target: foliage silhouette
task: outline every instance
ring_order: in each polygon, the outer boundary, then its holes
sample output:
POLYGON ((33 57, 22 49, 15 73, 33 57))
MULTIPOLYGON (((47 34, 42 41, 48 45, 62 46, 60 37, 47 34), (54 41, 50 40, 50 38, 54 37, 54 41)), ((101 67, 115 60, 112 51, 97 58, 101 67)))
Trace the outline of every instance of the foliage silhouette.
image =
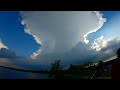
POLYGON ((58 79, 62 78, 62 69, 60 65, 60 60, 55 60, 54 64, 53 62, 51 68, 49 72, 49 77, 52 79, 58 79))

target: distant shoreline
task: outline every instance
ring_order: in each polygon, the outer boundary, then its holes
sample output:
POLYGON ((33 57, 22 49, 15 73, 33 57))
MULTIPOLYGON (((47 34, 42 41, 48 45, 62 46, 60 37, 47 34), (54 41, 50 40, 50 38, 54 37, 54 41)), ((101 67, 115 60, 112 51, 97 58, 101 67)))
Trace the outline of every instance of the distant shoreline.
POLYGON ((12 67, 0 66, 0 68, 3 68, 13 70, 18 71, 25 72, 38 73, 48 73, 48 71, 44 71, 40 70, 41 71, 35 70, 28 70, 15 68, 12 67))

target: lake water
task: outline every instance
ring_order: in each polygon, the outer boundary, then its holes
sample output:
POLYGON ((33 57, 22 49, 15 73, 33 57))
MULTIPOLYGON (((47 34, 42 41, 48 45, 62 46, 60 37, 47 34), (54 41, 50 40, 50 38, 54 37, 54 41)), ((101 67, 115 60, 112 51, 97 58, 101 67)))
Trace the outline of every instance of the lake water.
POLYGON ((24 72, 12 70, 1 68, 0 69, 0 79, 49 79, 48 76, 48 74, 46 73, 38 73, 24 72))

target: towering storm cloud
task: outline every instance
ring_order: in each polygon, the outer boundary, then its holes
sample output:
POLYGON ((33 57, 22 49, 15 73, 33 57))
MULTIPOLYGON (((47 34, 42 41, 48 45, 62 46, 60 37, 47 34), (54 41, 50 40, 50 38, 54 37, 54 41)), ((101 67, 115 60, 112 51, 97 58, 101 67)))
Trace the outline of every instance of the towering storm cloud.
MULTIPOLYGON (((95 32, 102 27, 102 26, 106 20, 107 19, 104 19, 100 13, 101 12, 93 11, 95 12, 89 11, 22 11, 21 13, 20 11, 22 18, 22 23, 25 27, 25 32, 33 36, 37 43, 41 45, 41 46, 38 50, 33 53, 32 58, 34 59, 36 58, 40 60, 40 61, 44 61, 46 63, 50 61, 51 60, 59 58, 68 61, 69 59, 70 61, 71 55, 73 60, 76 59, 80 58, 81 54, 83 57, 82 52, 83 54, 84 50, 82 50, 85 43, 87 44, 90 41, 86 39, 88 38, 87 37, 90 33, 95 32), (76 46, 79 47, 80 52, 76 52, 76 53, 77 54, 73 55, 75 50, 72 49, 76 49, 76 46), (82 43, 82 45, 80 44, 78 43, 82 43), (76 58, 77 57, 79 58, 76 58)), ((87 50, 92 50, 89 46, 89 44, 84 48, 87 50)))

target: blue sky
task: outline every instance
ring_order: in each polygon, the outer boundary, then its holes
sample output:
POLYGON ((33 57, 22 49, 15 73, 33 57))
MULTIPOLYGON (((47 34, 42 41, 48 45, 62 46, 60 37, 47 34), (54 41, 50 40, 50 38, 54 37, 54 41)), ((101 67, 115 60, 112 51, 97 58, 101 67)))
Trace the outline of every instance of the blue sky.
MULTIPOLYGON (((103 28, 101 28, 96 32, 93 33, 88 36, 89 40, 91 41, 89 42, 93 42, 95 38, 97 38, 103 35, 104 37, 108 39, 109 38, 115 36, 115 34, 120 34, 117 32, 118 33, 114 32, 113 28, 114 30, 115 27, 112 20, 115 18, 116 18, 117 15, 120 15, 120 12, 118 11, 101 11, 102 15, 103 13, 103 18, 106 18, 107 20, 102 27, 103 28), (111 21, 112 21, 112 22, 111 23, 111 21), (112 30, 111 31, 111 29, 112 29, 112 30)), ((117 24, 117 20, 116 23, 114 24, 117 24)))
POLYGON ((0 38, 1 38, 3 43, 10 49, 16 52, 17 55, 22 56, 29 56, 35 51, 39 48, 39 46, 35 41, 33 37, 25 33, 24 32, 24 27, 25 26, 21 25, 21 19, 20 15, 18 11, 0 11, 0 38))

